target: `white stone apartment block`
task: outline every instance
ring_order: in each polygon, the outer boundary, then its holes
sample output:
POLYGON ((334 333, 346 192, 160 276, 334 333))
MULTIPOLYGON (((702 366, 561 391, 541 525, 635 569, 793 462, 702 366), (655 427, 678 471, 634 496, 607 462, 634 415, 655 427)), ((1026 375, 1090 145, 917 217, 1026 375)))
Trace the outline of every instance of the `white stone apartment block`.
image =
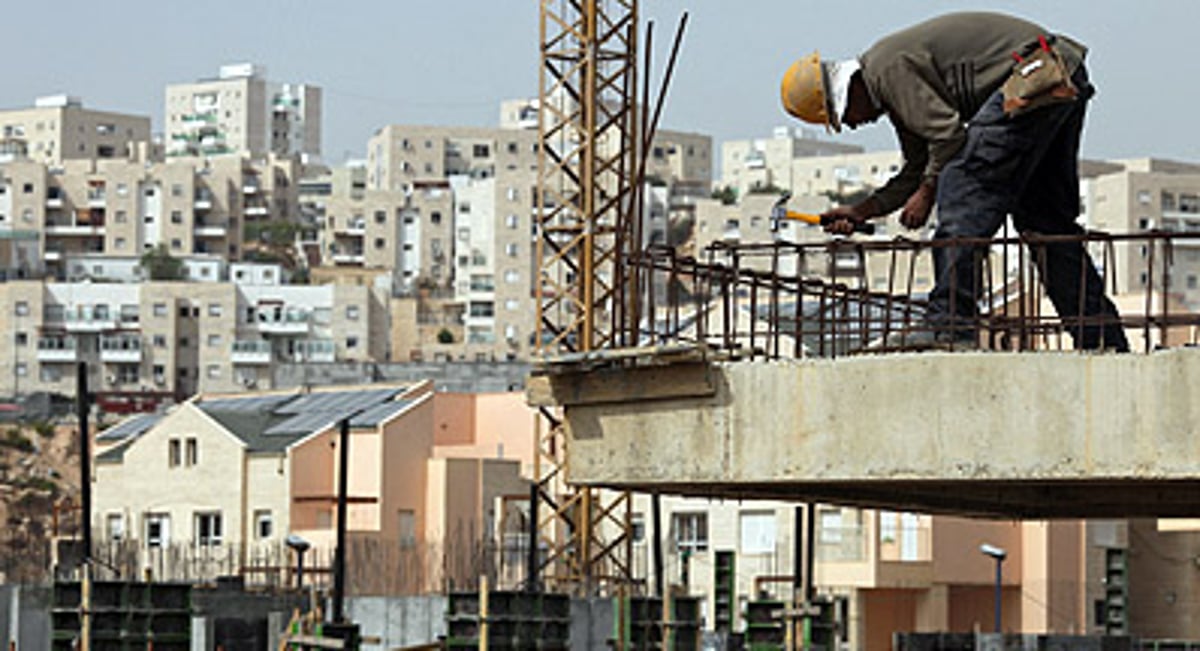
POLYGON ((319 87, 302 83, 279 83, 268 80, 263 66, 245 63, 221 66, 218 78, 167 85, 164 112, 167 155, 194 155, 247 154, 254 156, 299 154, 315 158, 321 154, 321 127, 322 93, 319 87))
POLYGON ((49 165, 57 165, 67 160, 80 159, 127 159, 137 156, 139 149, 147 149, 151 140, 151 122, 149 117, 84 108, 81 99, 67 94, 36 98, 34 107, 0 110, 0 162, 16 159, 27 158, 49 165))

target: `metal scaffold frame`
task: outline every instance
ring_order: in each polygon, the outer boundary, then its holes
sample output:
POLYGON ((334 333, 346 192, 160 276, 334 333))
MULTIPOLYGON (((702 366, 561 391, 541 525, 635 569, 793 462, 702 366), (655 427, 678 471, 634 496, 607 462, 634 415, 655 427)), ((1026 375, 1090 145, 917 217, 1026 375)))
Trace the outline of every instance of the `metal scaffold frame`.
MULTIPOLYGON (((537 227, 537 351, 542 355, 583 352, 623 345, 637 317, 629 315, 625 297, 637 294, 626 287, 631 281, 621 264, 634 238, 636 194, 635 161, 640 145, 636 115, 638 0, 541 0, 538 171, 535 223, 537 227)), ((569 486, 564 453, 565 437, 560 416, 545 410, 536 432, 535 475, 538 485, 534 519, 544 552, 535 564, 544 580, 578 592, 593 593, 631 580, 630 495, 569 486), (541 514, 540 504, 547 504, 549 513, 541 514)))

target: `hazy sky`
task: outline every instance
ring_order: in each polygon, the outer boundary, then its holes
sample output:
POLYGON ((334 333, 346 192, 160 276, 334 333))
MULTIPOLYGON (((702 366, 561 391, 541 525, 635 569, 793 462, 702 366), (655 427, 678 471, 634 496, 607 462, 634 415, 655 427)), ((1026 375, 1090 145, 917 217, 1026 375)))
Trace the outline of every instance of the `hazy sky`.
MULTIPOLYGON (((35 96, 63 92, 81 96, 88 107, 152 115, 155 131, 161 131, 164 85, 213 76, 221 63, 251 61, 266 65, 271 80, 312 82, 324 88, 324 153, 330 163, 361 155, 373 130, 388 123, 495 125, 500 99, 537 95, 538 0, 410 0, 329 2, 312 0, 117 0, 113 2, 67 0, 54 3, 14 3, 5 10, 7 29, 0 50, 6 73, 0 78, 0 107, 29 106, 35 96)), ((932 15, 967 8, 1011 11, 1078 38, 1093 48, 1088 60, 1099 93, 1093 102, 1083 150, 1088 157, 1157 156, 1200 161, 1200 143, 1195 120, 1200 92, 1200 3, 1193 0, 989 2, 820 0, 641 0, 642 19, 657 18, 655 68, 661 72, 674 25, 683 9, 691 12, 690 24, 664 118, 664 127, 709 133, 717 140, 766 136, 777 125, 796 124, 781 111, 778 98, 779 75, 793 59, 814 49, 838 58, 857 54, 882 35, 932 15)), ((890 127, 883 123, 840 138, 875 149, 896 148, 890 127)))

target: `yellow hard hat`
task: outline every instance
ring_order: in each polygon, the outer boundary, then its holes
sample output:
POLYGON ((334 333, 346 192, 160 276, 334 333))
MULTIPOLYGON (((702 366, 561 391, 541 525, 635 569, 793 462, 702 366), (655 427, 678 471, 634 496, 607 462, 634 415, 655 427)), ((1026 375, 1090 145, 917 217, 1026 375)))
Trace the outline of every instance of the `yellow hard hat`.
POLYGON ((836 127, 840 126, 831 117, 827 77, 818 52, 814 51, 811 55, 799 59, 790 66, 783 76, 781 92, 783 106, 788 113, 799 119, 810 123, 836 127))

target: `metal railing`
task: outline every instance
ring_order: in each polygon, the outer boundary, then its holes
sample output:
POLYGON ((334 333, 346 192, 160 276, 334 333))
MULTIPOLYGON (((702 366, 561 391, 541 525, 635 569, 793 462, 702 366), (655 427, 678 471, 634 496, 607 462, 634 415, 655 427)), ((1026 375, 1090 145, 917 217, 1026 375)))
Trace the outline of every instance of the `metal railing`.
MULTIPOLYGON (((940 248, 960 247, 973 252, 979 313, 955 316, 955 327, 977 334, 979 348, 1014 351, 1074 349, 1072 340, 1088 329, 1122 327, 1131 343, 1142 352, 1200 342, 1200 314, 1188 305, 1200 305, 1195 276, 1200 274, 1198 263, 1184 284, 1180 248, 1188 251, 1187 260, 1200 257, 1200 233, 1150 232, 1131 234, 1088 233, 1075 236, 1026 235, 1010 237, 933 240, 833 240, 822 242, 713 243, 697 256, 683 255, 669 247, 651 247, 628 261, 644 275, 638 297, 647 316, 638 327, 639 345, 690 341, 741 358, 829 357, 903 349, 904 337, 932 328, 924 321, 933 279, 931 253, 940 248), (1136 299, 1120 316, 1085 315, 1081 301, 1079 316, 1059 316, 1050 305, 1039 278, 1044 275, 1048 247, 1079 244, 1092 254, 1107 294, 1136 299)), ((1087 269, 1081 265, 1077 278, 1081 288, 1087 269)))

